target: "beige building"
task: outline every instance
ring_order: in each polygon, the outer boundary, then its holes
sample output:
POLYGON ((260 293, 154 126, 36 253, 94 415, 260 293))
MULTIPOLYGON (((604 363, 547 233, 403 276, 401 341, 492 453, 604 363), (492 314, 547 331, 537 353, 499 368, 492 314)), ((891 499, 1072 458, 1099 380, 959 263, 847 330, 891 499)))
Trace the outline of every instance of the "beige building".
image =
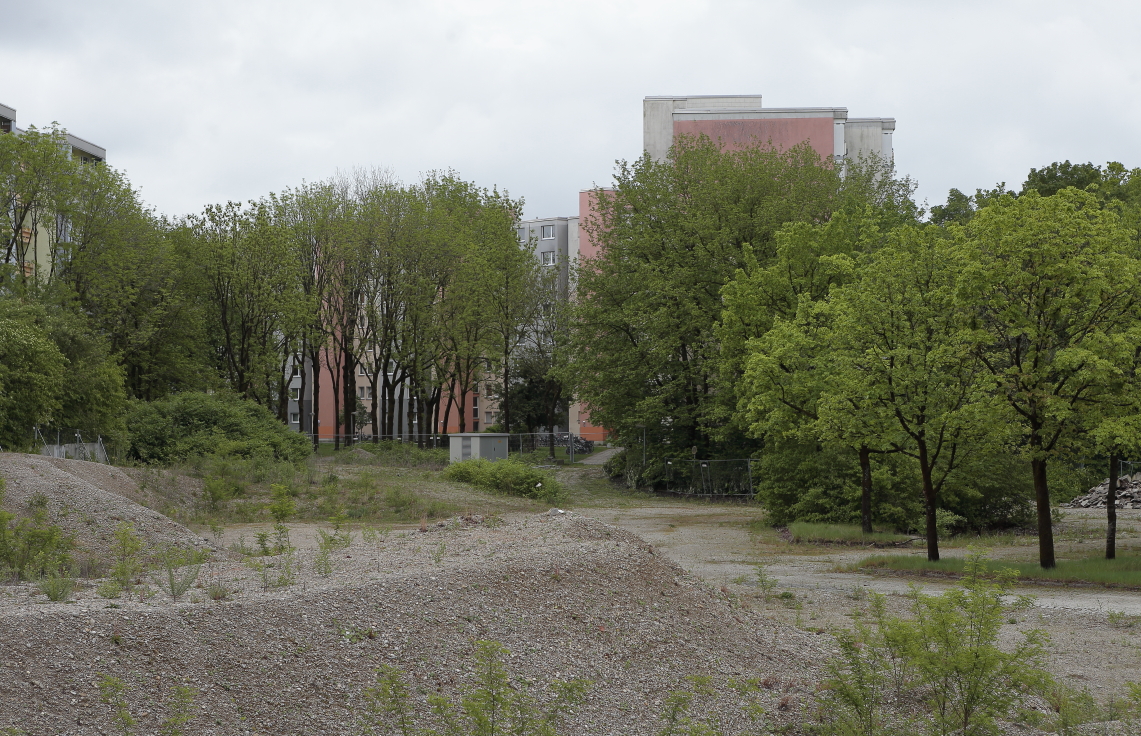
MULTIPOLYGON (((22 257, 20 267, 27 277, 50 273, 52 267, 53 251, 53 239, 51 231, 51 217, 41 217, 37 223, 27 223, 20 232, 22 257)), ((67 132, 65 143, 73 159, 85 163, 101 163, 105 161, 106 152, 104 148, 67 132)), ((23 132, 16 124, 16 110, 0 102, 0 133, 9 133, 18 135, 23 132)))

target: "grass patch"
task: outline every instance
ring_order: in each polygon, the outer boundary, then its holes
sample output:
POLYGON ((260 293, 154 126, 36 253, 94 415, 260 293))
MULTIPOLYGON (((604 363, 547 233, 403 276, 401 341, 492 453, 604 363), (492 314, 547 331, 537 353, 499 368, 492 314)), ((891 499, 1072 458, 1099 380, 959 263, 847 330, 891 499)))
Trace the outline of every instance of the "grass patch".
POLYGON ((911 538, 907 535, 885 532, 864 533, 860 527, 855 525, 800 522, 792 522, 788 527, 793 543, 824 543, 854 545, 867 545, 871 544, 882 545, 903 543, 911 538))
MULTIPOLYGON (((1141 556, 1130 556, 1109 560, 1099 557, 1071 560, 1059 560, 1055 569, 1043 569, 1035 562, 1019 562, 1003 561, 1000 566, 1016 570, 1019 574, 1019 580, 1027 581, 1092 583, 1112 587, 1141 588, 1141 556)), ((948 558, 932 563, 922 557, 909 555, 877 555, 866 558, 853 566, 853 570, 879 569, 921 573, 926 572, 936 572, 959 577, 964 571, 964 560, 960 558, 948 558)))
POLYGON ((342 450, 334 454, 335 462, 342 464, 373 464, 381 466, 433 470, 442 470, 449 464, 448 450, 443 448, 421 448, 410 442, 383 441, 378 443, 362 442, 346 450, 342 450))

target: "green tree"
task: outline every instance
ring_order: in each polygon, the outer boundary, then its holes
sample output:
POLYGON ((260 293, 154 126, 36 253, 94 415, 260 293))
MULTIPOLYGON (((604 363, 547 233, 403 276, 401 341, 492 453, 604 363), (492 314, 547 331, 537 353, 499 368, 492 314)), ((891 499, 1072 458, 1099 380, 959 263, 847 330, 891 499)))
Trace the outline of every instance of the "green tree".
POLYGON ((1047 471, 1048 463, 1071 453, 1079 441, 1086 413, 1112 395, 1113 354, 1135 319, 1138 296, 1138 263, 1132 253, 1131 232, 1122 227, 1116 215, 1101 208, 1094 195, 1069 188, 1047 198, 1030 191, 1016 199, 1005 195, 981 211, 958 237, 964 257, 959 308, 978 333, 978 358, 992 377, 993 388, 1023 425, 1022 449, 1030 461, 1035 488, 1041 565, 1047 569, 1055 565, 1047 471))
POLYGON ((856 281, 832 291, 828 304, 831 312, 830 363, 835 366, 835 389, 821 397, 819 415, 840 425, 872 409, 881 416, 861 426, 883 429, 877 440, 914 459, 918 464, 925 507, 928 559, 939 560, 937 518, 940 490, 967 454, 985 439, 994 440, 1002 423, 1002 406, 990 401, 973 341, 977 336, 964 329, 956 308, 956 274, 964 267, 953 242, 938 228, 918 229, 907 227, 896 230, 889 246, 867 256, 856 281))
POLYGON ((658 162, 646 156, 633 163, 619 163, 615 189, 596 191, 597 216, 581 226, 600 247, 597 257, 583 263, 577 273, 577 293, 570 372, 576 393, 587 403, 593 419, 629 438, 641 434, 634 426, 645 424, 653 443, 709 451, 721 426, 737 405, 733 382, 720 382, 721 355, 713 329, 722 312, 721 289, 746 262, 745 245, 749 244, 758 263, 767 264, 774 255, 777 231, 787 222, 825 221, 839 199, 841 178, 830 164, 805 145, 785 152, 756 148, 728 152, 707 139, 680 139, 667 160, 658 162))
POLYGON ((32 439, 32 426, 50 421, 58 414, 62 405, 63 383, 66 359, 46 333, 29 320, 0 318, 0 446, 10 449, 27 447, 32 439))

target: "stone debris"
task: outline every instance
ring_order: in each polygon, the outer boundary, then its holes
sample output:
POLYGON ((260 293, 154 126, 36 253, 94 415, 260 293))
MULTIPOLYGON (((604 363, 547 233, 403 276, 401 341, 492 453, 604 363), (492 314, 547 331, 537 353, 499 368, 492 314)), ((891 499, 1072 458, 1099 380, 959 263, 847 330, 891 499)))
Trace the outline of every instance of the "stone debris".
MULTIPOLYGON (((457 696, 474 683, 472 654, 477 640, 495 640, 507 646, 512 681, 531 684, 537 698, 549 698, 548 683, 580 677, 592 681, 587 701, 569 714, 560 735, 651 736, 661 731, 660 714, 668 696, 690 675, 708 675, 724 690, 712 704, 735 734, 751 726, 738 698, 725 684, 731 678, 765 678, 760 703, 774 729, 791 729, 812 716, 813 700, 834 640, 776 622, 695 578, 627 531, 556 508, 539 514, 492 520, 471 514, 420 530, 398 530, 367 538, 354 530, 349 546, 319 565, 317 549, 297 549, 291 556, 250 557, 218 551, 202 569, 198 582, 177 604, 150 585, 148 593, 109 599, 99 596, 99 580, 84 581, 70 603, 49 603, 34 584, 0 585, 0 680, 0 731, 14 725, 32 734, 96 735, 116 731, 115 709, 102 701, 98 684, 108 675, 128 685, 124 696, 139 733, 158 733, 171 713, 173 687, 184 684, 194 689, 193 717, 185 734, 359 734, 368 708, 362 697, 382 664, 395 664, 407 675, 417 707, 426 710, 429 693, 457 696)), ((110 529, 130 510, 160 542, 167 524, 149 525, 150 512, 80 482, 62 466, 28 466, 31 460, 10 457, 0 471, 9 481, 10 502, 24 504, 31 484, 58 483, 53 501, 91 508, 99 500, 112 510, 95 524, 110 529)), ((195 535, 170 521, 186 539, 195 535)))
MULTIPOLYGON (((1141 473, 1119 476, 1115 507, 1121 509, 1141 509, 1141 473)), ((1069 504, 1059 504, 1064 508, 1106 508, 1109 483, 1108 477, 1098 485, 1092 488, 1084 495, 1074 498, 1069 504)))

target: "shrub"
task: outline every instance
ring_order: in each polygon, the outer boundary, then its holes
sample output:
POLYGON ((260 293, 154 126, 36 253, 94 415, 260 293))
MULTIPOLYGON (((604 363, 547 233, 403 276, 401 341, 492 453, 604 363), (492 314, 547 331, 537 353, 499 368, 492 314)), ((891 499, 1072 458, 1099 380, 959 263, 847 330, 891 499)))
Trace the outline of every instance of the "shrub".
POLYGON ((494 493, 519 496, 552 502, 558 500, 562 494, 561 487, 551 474, 511 458, 494 462, 479 458, 451 464, 444 472, 446 479, 467 483, 494 493))
MULTIPOLYGON (((1005 650, 998 647, 999 631, 1013 606, 1003 602, 1017 574, 1009 569, 990 574, 985 558, 973 552, 967 561, 962 587, 932 596, 913 591, 913 618, 906 619, 886 614, 883 596, 873 595, 871 623, 858 622, 855 631, 838 633, 841 655, 829 665, 831 676, 825 698, 832 733, 872 734, 900 732, 888 729, 884 705, 890 698, 911 690, 927 703, 933 734, 979 736, 996 732, 996 719, 1008 717, 1026 694, 1045 691, 1051 680, 1042 667, 1046 637, 1041 631, 1025 632, 1021 641, 1005 650)), ((1013 608, 1031 606, 1029 598, 1019 598, 1013 608)))
POLYGON ((75 578, 69 575, 61 574, 57 571, 53 571, 38 581, 38 586, 43 593, 53 602, 62 602, 68 600, 71 596, 75 589, 76 583, 75 578))
MULTIPOLYGON (((40 507, 32 517, 18 517, 14 514, 0 510, 0 571, 17 578, 33 579, 70 569, 71 562, 70 552, 74 546, 74 540, 57 525, 46 523, 46 511, 40 507)), ((0 503, 4 496, 4 482, 0 477, 0 503)))
POLYGON ((167 463, 208 455, 249 458, 274 458, 294 463, 304 460, 311 452, 311 446, 306 437, 287 428, 266 408, 232 394, 179 393, 155 402, 132 401, 128 411, 129 458, 145 463, 167 463))
POLYGON ((201 564, 194 552, 188 552, 169 545, 160 555, 165 575, 160 574, 155 576, 155 583, 176 601, 192 586, 199 576, 201 564))

